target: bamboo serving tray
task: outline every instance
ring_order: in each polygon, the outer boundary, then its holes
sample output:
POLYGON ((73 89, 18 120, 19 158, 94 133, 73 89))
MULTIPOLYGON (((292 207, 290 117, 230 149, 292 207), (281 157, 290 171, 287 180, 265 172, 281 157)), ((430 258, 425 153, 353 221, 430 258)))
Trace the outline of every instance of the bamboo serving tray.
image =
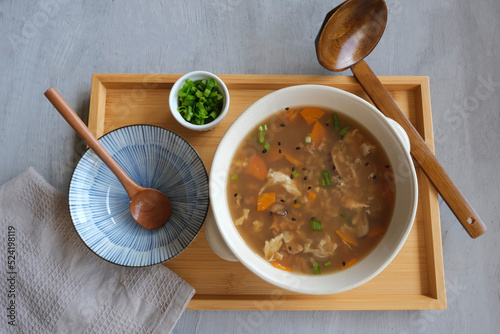
MULTIPOLYGON (((390 265, 371 281, 355 289, 340 294, 320 296, 298 294, 278 288, 260 279, 241 264, 223 260, 213 253, 206 240, 204 228, 190 246, 179 256, 164 264, 196 289, 196 293, 188 305, 188 309, 251 310, 339 310, 446 309, 446 303, 438 197, 436 191, 421 169, 416 165, 419 190, 419 204, 413 228, 403 248, 390 265)), ((98 137, 119 127, 134 124, 153 124, 167 128, 181 135, 195 147, 209 171, 217 145, 232 122, 251 104, 268 93, 289 86, 303 84, 318 84, 340 88, 370 101, 354 77, 345 76, 221 75, 230 93, 231 101, 229 113, 219 126, 208 132, 194 132, 181 127, 170 114, 168 100, 170 88, 181 75, 133 74, 94 74, 92 80, 89 120, 89 128, 98 137)), ((430 147, 434 150, 429 84, 428 77, 380 77, 382 82, 430 147)))

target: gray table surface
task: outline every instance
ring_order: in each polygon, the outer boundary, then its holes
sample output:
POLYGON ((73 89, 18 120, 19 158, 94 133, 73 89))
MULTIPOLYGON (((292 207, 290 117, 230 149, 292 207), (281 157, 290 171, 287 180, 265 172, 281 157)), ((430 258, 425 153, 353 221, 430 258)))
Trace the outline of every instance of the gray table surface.
MULTIPOLYGON (((91 75, 97 73, 181 73, 201 69, 221 74, 302 74, 333 75, 318 64, 315 54, 314 39, 326 13, 340 2, 291 0, 259 1, 227 0, 182 1, 135 3, 127 1, 71 1, 66 0, 14 1, 1 0, 0 5, 0 109, 0 185, 32 165, 51 184, 66 193, 72 172, 82 151, 82 143, 41 94, 51 86, 57 87, 83 119, 88 117, 91 75)), ((448 309, 443 311, 349 311, 341 312, 319 311, 310 312, 186 311, 175 328, 174 333, 319 333, 342 332, 418 333, 423 332, 498 333, 500 326, 500 286, 498 206, 500 202, 499 152, 500 129, 499 1, 435 0, 406 1, 388 0, 389 22, 381 42, 367 60, 377 75, 429 75, 437 156, 488 227, 488 233, 476 240, 471 240, 445 204, 440 203, 445 277, 447 288, 448 309)))

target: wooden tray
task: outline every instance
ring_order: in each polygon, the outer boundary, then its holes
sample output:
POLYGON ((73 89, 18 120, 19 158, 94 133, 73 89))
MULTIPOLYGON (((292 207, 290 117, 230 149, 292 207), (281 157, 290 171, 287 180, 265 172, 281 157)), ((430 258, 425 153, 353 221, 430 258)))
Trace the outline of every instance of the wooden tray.
MULTIPOLYGON (((437 192, 418 166, 419 202, 415 223, 402 250, 388 267, 371 281, 355 289, 335 295, 317 296, 299 294, 286 291, 269 284, 252 273, 241 264, 224 261, 215 255, 207 243, 204 228, 190 247, 177 257, 164 264, 197 289, 187 309, 262 310, 375 310, 398 309, 446 309, 446 299, 441 240, 440 221, 437 192)), ((181 75, 131 74, 94 74, 92 80, 89 127, 96 136, 100 136, 116 128, 132 124, 152 124, 168 128, 186 138, 197 150, 209 171, 217 145, 231 123, 251 104, 268 93, 289 86, 303 84, 320 84, 342 89, 369 100, 355 79, 348 76, 285 76, 263 75, 220 75, 230 91, 231 101, 229 113, 222 123, 213 130, 203 133, 186 130, 180 126, 169 112, 168 97, 171 86, 181 75)), ((434 150, 430 100, 429 82, 427 77, 380 77, 383 83, 430 147, 434 150)))

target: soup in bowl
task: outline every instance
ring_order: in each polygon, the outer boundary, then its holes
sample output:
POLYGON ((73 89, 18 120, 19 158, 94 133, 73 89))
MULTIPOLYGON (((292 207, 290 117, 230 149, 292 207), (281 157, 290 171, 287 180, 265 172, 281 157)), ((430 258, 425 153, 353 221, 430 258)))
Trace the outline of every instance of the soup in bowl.
POLYGON ((226 245, 238 260, 254 273, 272 284, 293 291, 310 294, 331 294, 354 288, 374 277, 388 265, 400 250, 411 228, 417 207, 417 183, 405 133, 367 102, 349 93, 326 86, 307 85, 286 88, 265 96, 247 109, 231 126, 219 145, 212 164, 210 179, 210 196, 217 229, 226 245))

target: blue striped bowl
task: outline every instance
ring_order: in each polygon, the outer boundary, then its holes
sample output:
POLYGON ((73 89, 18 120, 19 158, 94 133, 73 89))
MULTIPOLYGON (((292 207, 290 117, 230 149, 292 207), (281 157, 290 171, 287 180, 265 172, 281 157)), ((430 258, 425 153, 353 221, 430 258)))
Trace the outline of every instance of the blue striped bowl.
POLYGON ((125 190, 111 171, 95 154, 92 150, 87 150, 79 162, 72 176, 69 193, 69 204, 71 216, 77 232, 85 244, 95 253, 106 260, 119 265, 137 267, 157 264, 171 259, 187 248, 197 235, 203 225, 209 205, 208 178, 203 162, 195 150, 185 139, 166 129, 149 125, 135 125, 117 129, 101 137, 99 141, 132 179, 142 186, 157 189, 167 195, 172 205, 172 216, 164 226, 154 230, 149 230, 137 224, 129 212, 129 199, 125 190))

